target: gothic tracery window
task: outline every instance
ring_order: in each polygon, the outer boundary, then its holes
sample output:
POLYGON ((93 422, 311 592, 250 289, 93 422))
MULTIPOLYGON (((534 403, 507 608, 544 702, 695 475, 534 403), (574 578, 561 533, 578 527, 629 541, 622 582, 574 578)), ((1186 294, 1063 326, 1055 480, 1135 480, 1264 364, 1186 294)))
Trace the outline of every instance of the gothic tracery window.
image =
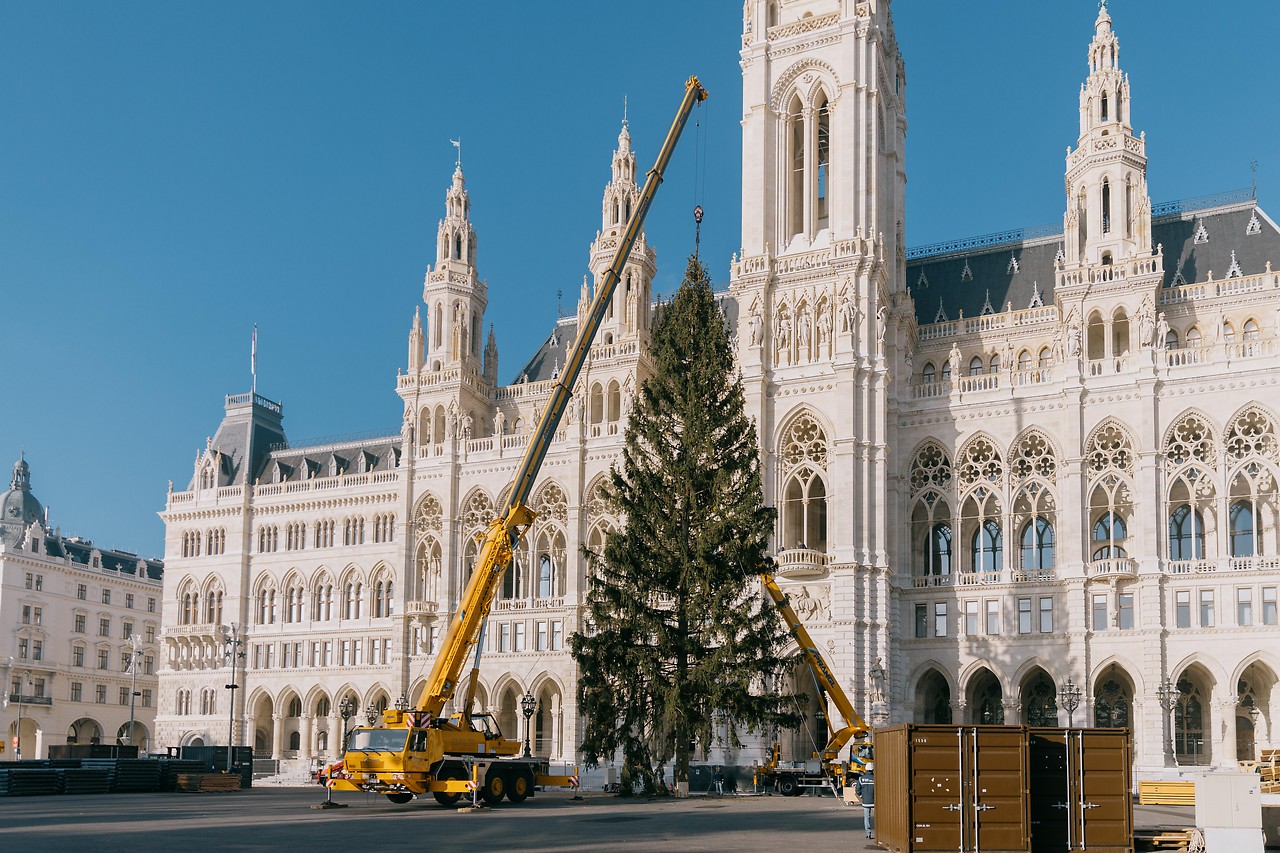
POLYGON ((810 412, 803 412, 793 420, 783 433, 780 451, 783 482, 780 520, 781 526, 781 546, 788 548, 806 548, 823 552, 827 551, 827 492, 825 480, 829 449, 825 430, 810 412))
POLYGON ((957 480, 961 490, 961 532, 964 540, 969 546, 969 565, 964 568, 971 572, 998 573, 1003 569, 1003 535, 1002 522, 1005 469, 1001 453, 987 436, 979 435, 969 441, 959 455, 957 480))
POLYGON ((1113 676, 1102 683, 1098 689, 1094 706, 1094 726, 1100 728, 1128 728, 1131 722, 1132 691, 1113 676))
POLYGON ((1126 430, 1114 421, 1106 421, 1095 429, 1086 443, 1085 456, 1090 498, 1089 509, 1090 551, 1092 560, 1127 558, 1127 524, 1133 513, 1131 486, 1135 458, 1131 440, 1126 430))

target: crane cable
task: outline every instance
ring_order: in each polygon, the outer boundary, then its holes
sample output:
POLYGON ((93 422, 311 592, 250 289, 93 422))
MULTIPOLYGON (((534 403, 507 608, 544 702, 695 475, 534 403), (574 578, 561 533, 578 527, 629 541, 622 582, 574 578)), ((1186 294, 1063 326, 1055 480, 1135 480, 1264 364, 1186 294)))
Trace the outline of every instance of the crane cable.
MULTIPOLYGON (((705 196, 706 160, 709 133, 703 126, 703 110, 707 109, 705 100, 698 103, 695 114, 694 180, 692 181, 693 213, 695 224, 695 247, 694 256, 697 260, 700 255, 700 231, 704 213, 701 203, 705 196)), ((709 115, 706 115, 707 122, 709 126, 709 115)))

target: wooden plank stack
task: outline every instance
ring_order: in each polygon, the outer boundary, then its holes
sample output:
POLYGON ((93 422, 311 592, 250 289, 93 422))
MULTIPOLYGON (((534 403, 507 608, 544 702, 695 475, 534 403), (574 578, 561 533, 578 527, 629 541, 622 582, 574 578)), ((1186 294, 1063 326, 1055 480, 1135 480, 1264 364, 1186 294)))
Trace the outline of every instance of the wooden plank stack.
POLYGON ((241 777, 237 774, 213 773, 178 773, 176 781, 176 790, 180 792, 208 792, 237 791, 241 790, 241 777))
POLYGON ((1139 781, 1139 805, 1176 805, 1195 806, 1195 781, 1184 780, 1177 781, 1139 781))

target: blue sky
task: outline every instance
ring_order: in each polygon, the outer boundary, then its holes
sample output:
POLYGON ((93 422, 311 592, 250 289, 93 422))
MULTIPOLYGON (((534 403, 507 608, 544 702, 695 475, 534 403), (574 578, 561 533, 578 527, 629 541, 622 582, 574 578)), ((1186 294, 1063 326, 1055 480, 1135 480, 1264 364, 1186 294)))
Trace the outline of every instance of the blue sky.
MULTIPOLYGON (((691 208, 704 205, 703 254, 723 284, 740 225, 740 3, 735 0, 654 0, 638 5, 572 1, 556 3, 116 2, 0 2, 0 377, 0 461, 5 467, 25 448, 36 492, 64 532, 152 556, 164 548, 160 511, 168 479, 185 488, 195 454, 221 418, 223 395, 248 390, 250 326, 259 324, 259 392, 284 403, 286 429, 293 440, 398 426, 401 411, 393 388, 440 217, 459 136, 479 241, 479 263, 500 348, 500 379, 509 382, 551 327, 559 289, 573 306, 596 228, 625 95, 641 168, 648 169, 690 73, 700 75, 713 96, 687 133, 645 229, 660 256, 659 292, 673 291, 693 242, 691 208)), ((1077 99, 1097 5, 1089 0, 955 2, 899 0, 893 14, 907 64, 908 246, 1061 220, 1063 153, 1077 136, 1077 99)), ((1134 127, 1147 132, 1152 200, 1162 201, 1248 186, 1256 158, 1261 204, 1280 214, 1280 70, 1264 40, 1280 30, 1280 4, 1266 0, 1208 5, 1182 0, 1115 0, 1111 9, 1132 86, 1134 127)))

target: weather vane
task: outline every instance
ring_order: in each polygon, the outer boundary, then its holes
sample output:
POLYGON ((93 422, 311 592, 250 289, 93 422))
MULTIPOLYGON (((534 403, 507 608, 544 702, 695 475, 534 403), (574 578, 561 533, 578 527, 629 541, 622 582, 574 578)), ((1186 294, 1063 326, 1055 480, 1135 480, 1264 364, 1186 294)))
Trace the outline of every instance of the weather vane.
POLYGON ((456 165, 460 170, 461 148, 461 140, 460 138, 456 140, 451 139, 450 141, 453 146, 457 149, 457 158, 456 165))

